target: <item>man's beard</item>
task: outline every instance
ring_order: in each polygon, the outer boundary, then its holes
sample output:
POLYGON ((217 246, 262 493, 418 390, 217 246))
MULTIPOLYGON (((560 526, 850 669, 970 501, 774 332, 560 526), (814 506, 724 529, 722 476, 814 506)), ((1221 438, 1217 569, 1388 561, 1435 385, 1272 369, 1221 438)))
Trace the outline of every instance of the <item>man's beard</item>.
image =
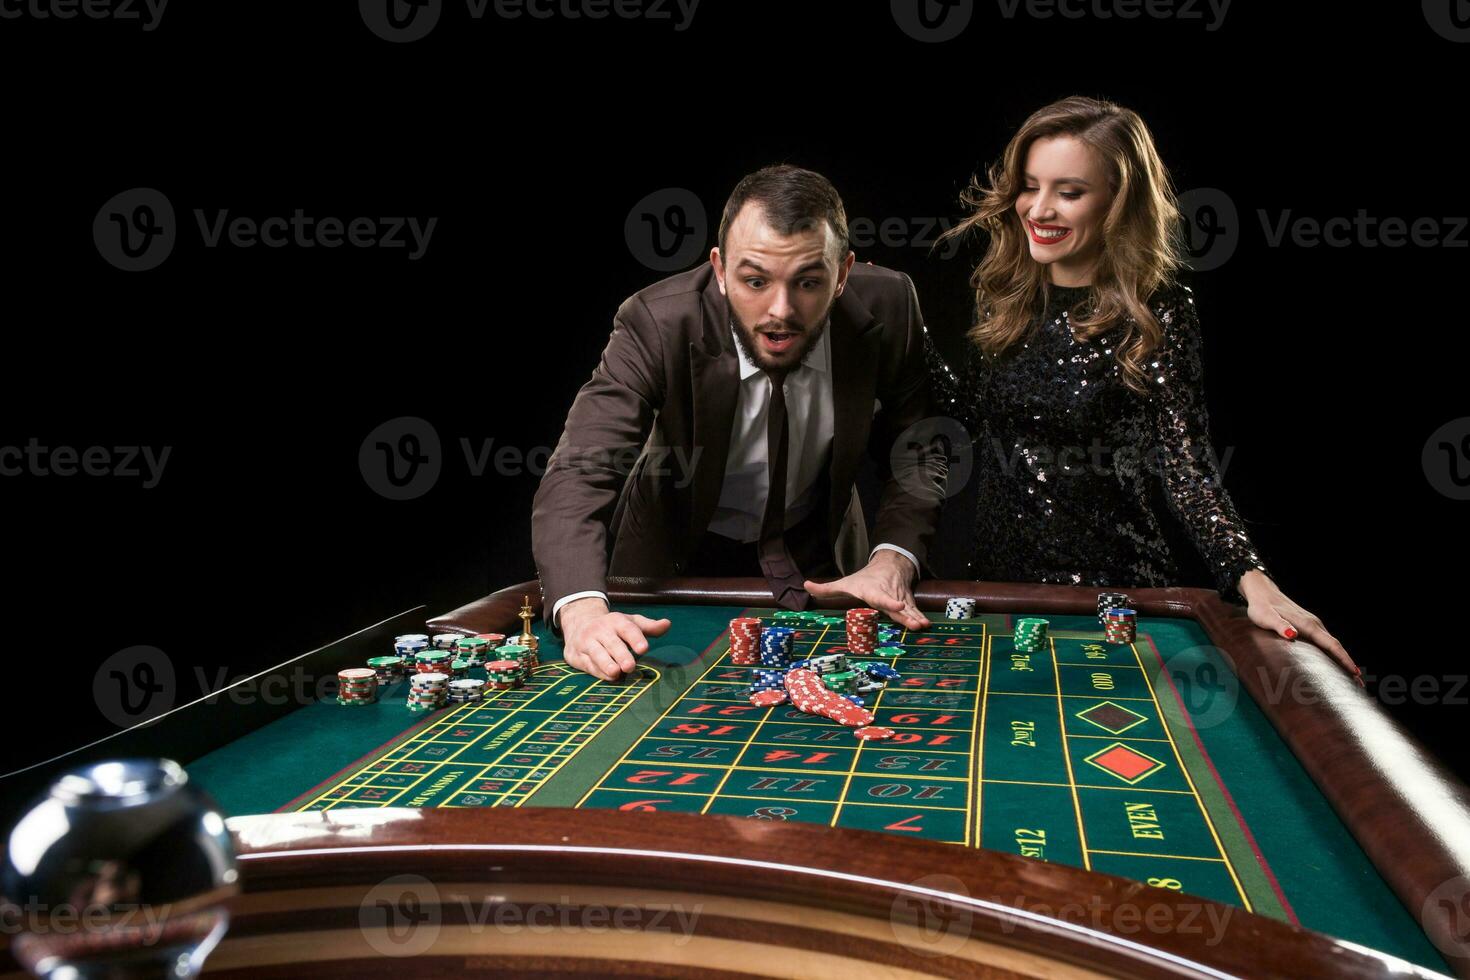
MULTIPOLYGON (((763 371, 770 371, 773 366, 759 349, 753 330, 747 327, 733 308, 726 301, 737 342, 747 358, 763 371)), ((797 361, 789 370, 794 370, 797 365, 804 364, 821 337, 830 321, 831 312, 836 302, 834 298, 817 322, 816 328, 800 330, 802 342, 797 361)), ((783 320, 782 326, 791 329, 789 324, 783 320)))

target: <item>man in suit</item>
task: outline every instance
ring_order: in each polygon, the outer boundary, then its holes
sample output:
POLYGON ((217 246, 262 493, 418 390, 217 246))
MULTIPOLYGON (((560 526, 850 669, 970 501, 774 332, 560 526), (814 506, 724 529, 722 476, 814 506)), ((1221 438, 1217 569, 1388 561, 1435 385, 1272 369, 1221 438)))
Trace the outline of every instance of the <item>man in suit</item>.
POLYGON ((746 176, 731 195, 709 263, 646 288, 621 304, 600 363, 578 394, 534 500, 532 537, 548 622, 563 633, 566 662, 609 681, 634 668, 634 660, 671 622, 610 611, 605 593, 607 576, 756 575, 766 578, 778 605, 804 609, 812 597, 851 596, 917 630, 930 624, 913 603, 912 588, 936 529, 947 465, 943 454, 915 451, 899 435, 932 414, 917 297, 908 277, 880 267, 854 264, 841 197, 824 177, 800 168, 776 165, 746 176), (883 477, 872 550, 853 480, 865 446, 883 477))

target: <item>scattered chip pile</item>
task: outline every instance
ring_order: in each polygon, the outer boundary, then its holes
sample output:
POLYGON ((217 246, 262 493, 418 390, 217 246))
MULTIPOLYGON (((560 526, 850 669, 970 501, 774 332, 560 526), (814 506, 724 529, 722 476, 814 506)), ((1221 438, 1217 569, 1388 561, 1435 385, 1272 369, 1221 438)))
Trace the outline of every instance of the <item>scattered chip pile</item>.
POLYGON ((375 670, 368 668, 348 668, 338 672, 338 704, 346 706, 353 705, 371 704, 376 701, 378 682, 375 670))
MULTIPOLYGON (((798 710, 827 717, 855 729, 859 739, 892 738, 893 730, 870 725, 874 716, 867 710, 864 695, 880 692, 888 680, 899 677, 898 672, 884 663, 849 661, 850 653, 870 656, 880 652, 879 642, 896 643, 901 636, 901 628, 879 628, 877 610, 853 609, 840 619, 815 613, 785 611, 776 615, 777 621, 829 626, 841 625, 846 629, 847 652, 828 653, 792 663, 795 627, 784 625, 764 627, 758 618, 742 617, 730 621, 731 662, 752 668, 749 701, 757 707, 771 707, 790 701, 798 710)), ((895 653, 902 653, 902 648, 892 648, 895 653)))
POLYGON ((973 618, 976 606, 976 599, 964 597, 952 597, 946 602, 945 617, 949 620, 960 620, 973 618))
POLYGON ((483 633, 475 636, 407 634, 394 637, 395 655, 370 658, 367 667, 339 673, 339 704, 373 703, 379 690, 408 676, 407 707, 416 712, 431 711, 449 704, 463 704, 483 700, 486 689, 503 690, 522 687, 540 662, 535 648, 507 643, 505 633, 483 633), (486 679, 469 676, 471 670, 486 669, 486 679))

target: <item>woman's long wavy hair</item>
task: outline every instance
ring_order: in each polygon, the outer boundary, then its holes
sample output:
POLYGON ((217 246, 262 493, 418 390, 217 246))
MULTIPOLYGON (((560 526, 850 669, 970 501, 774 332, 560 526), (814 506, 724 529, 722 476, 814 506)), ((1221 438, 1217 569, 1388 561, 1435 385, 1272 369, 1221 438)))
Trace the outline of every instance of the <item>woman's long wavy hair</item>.
POLYGON ((1096 310, 1075 310, 1070 323, 1078 339, 1094 338, 1121 320, 1127 325, 1115 352, 1126 386, 1141 393, 1146 390, 1146 361, 1161 342, 1162 326, 1149 310, 1149 297, 1172 280, 1185 259, 1177 197, 1148 127, 1135 112, 1104 100, 1075 96, 1056 101, 1032 114, 1007 145, 1002 159, 989 168, 986 182, 976 173, 959 199, 971 212, 940 240, 982 230, 990 238, 986 254, 970 278, 976 295, 976 321, 967 336, 989 356, 996 356, 1024 337, 1049 297, 1045 267, 1030 256, 1026 231, 1014 205, 1025 186, 1024 168, 1031 143, 1041 138, 1068 134, 1092 148, 1103 162, 1114 197, 1103 224, 1101 255, 1091 291, 1096 310))

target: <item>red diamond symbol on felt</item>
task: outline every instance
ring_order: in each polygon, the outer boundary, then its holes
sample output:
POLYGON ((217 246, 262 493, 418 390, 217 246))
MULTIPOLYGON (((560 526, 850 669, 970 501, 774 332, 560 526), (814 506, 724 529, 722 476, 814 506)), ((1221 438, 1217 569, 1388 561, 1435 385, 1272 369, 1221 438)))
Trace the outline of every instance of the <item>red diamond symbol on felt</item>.
POLYGON ((1164 768, 1164 763, 1128 746, 1121 743, 1115 743, 1084 759, 1090 764, 1131 785, 1135 784, 1164 768))
POLYGON ((1086 721, 1112 734, 1117 735, 1146 721, 1148 717, 1110 701, 1105 701, 1077 713, 1076 717, 1086 721))

